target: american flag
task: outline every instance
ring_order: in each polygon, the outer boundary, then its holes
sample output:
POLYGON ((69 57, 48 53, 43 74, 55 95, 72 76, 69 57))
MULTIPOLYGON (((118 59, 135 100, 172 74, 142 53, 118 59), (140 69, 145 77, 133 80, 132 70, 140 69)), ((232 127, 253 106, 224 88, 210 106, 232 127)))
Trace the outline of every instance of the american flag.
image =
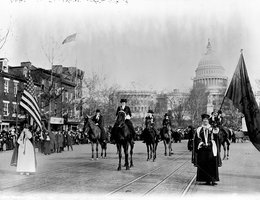
POLYGON ((76 37, 77 33, 74 33, 74 34, 67 36, 62 43, 63 44, 77 40, 76 39, 76 37))
POLYGON ((26 86, 23 92, 21 99, 20 104, 23 108, 29 112, 29 113, 33 118, 36 122, 40 129, 42 129, 41 120, 40 111, 37 100, 35 98, 34 84, 29 70, 26 86))

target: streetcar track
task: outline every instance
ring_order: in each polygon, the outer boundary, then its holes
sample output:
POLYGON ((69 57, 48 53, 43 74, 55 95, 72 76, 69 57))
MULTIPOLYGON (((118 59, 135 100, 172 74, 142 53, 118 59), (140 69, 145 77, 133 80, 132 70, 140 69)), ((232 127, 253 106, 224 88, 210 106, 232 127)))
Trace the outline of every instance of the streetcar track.
POLYGON ((143 194, 143 196, 144 196, 150 193, 158 187, 166 180, 169 178, 181 168, 189 161, 185 161, 185 162, 180 165, 180 166, 175 169, 169 174, 166 176, 155 185, 143 194))
POLYGON ((195 181, 196 177, 196 173, 191 179, 188 184, 183 191, 181 195, 181 197, 184 197, 186 195, 194 181, 195 181))
MULTIPOLYGON (((164 165, 161 166, 156 168, 150 171, 145 174, 140 176, 129 182, 125 184, 123 184, 123 185, 108 193, 107 195, 111 195, 114 194, 119 191, 134 183, 143 178, 151 174, 156 171, 157 171, 162 168, 166 166, 164 165)), ((179 160, 177 159, 182 158, 183 155, 187 155, 186 151, 185 153, 182 154, 173 160, 174 161, 179 160)), ((182 166, 187 162, 189 162, 187 161, 185 162, 183 162, 185 163, 180 166, 182 166)), ((177 168, 178 169, 181 167, 177 168)), ((176 169, 175 171, 177 171, 176 169)))

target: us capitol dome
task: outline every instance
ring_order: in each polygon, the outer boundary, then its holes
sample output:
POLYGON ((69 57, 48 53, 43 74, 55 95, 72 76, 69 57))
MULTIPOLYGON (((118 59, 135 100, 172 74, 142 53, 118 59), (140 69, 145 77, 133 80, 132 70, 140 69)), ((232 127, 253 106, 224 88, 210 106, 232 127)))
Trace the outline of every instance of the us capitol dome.
POLYGON ((219 109, 221 102, 223 98, 224 92, 227 87, 227 83, 228 79, 225 75, 225 70, 219 61, 214 52, 212 49, 211 44, 209 39, 208 42, 206 49, 206 52, 200 60, 198 64, 198 66, 195 72, 195 77, 193 80, 193 87, 200 87, 204 85, 209 93, 208 100, 207 109, 207 113, 209 114, 215 109, 219 109))

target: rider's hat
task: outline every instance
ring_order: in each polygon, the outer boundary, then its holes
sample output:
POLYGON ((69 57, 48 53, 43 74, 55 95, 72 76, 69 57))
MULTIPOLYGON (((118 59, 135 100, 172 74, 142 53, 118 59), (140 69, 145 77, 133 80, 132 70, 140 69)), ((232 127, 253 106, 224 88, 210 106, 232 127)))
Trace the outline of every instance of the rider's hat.
POLYGON ((152 110, 148 110, 148 114, 149 113, 153 114, 154 112, 152 110))
POLYGON ((100 113, 100 109, 96 109, 96 113, 100 113))
POLYGON ((166 113, 165 112, 164 117, 168 116, 168 113, 166 113))
POLYGON ((220 110, 218 110, 218 114, 222 114, 222 111, 220 110))
POLYGON ((127 103, 127 99, 121 99, 120 102, 121 104, 123 102, 127 103))
POLYGON ((201 116, 202 120, 205 119, 209 119, 211 117, 207 114, 202 114, 201 116))

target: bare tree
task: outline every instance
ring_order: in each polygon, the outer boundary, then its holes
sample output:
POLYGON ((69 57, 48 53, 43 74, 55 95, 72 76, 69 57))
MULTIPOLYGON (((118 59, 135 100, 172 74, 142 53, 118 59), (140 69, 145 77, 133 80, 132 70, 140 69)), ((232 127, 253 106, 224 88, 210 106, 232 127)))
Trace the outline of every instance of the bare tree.
POLYGON ((50 83, 51 83, 48 88, 44 91, 42 93, 42 99, 45 99, 47 103, 45 106, 45 107, 49 106, 49 110, 48 115, 49 116, 48 123, 48 129, 50 132, 50 120, 53 113, 52 112, 52 102, 57 99, 59 98, 59 96, 63 93, 62 88, 54 88, 53 74, 53 70, 52 69, 55 62, 60 62, 64 61, 62 59, 61 48, 61 44, 54 39, 53 37, 48 37, 50 38, 45 38, 44 46, 42 42, 41 45, 42 50, 50 65, 51 70, 50 83), (56 90, 60 90, 59 95, 56 90))
POLYGON ((113 96, 118 88, 118 86, 116 85, 108 86, 107 80, 107 76, 101 73, 99 74, 96 72, 92 71, 92 72, 86 74, 86 75, 83 81, 83 97, 82 101, 83 111, 83 115, 92 115, 94 114, 96 109, 100 109, 101 110, 106 122, 109 123, 115 120, 116 105, 113 103, 115 102, 111 103, 110 99, 111 95, 113 96))
POLYGON ((207 99, 209 94, 207 91, 206 87, 203 85, 197 85, 197 86, 192 88, 190 92, 189 96, 185 103, 185 106, 187 111, 190 115, 191 120, 193 125, 199 125, 199 123, 201 120, 201 114, 206 112, 207 99))

